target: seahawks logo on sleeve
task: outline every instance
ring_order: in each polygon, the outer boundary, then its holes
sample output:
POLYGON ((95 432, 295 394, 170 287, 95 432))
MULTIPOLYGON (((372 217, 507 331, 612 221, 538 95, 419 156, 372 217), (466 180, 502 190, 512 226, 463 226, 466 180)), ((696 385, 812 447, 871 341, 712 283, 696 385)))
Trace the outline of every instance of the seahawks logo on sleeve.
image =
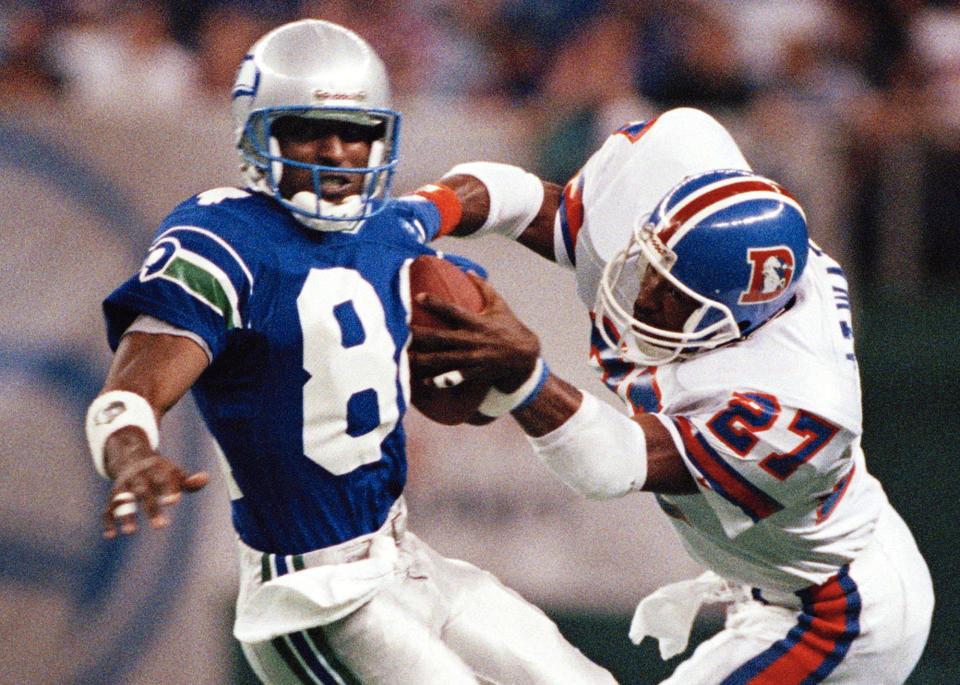
POLYGON ((154 279, 162 279, 175 284, 194 299, 221 315, 228 330, 243 326, 239 303, 239 295, 229 275, 216 263, 206 256, 184 246, 177 236, 186 233, 195 233, 212 242, 231 257, 231 261, 241 269, 248 283, 253 283, 252 275, 240 257, 226 242, 208 230, 196 227, 178 226, 163 233, 151 248, 139 272, 139 280, 145 283, 154 279))

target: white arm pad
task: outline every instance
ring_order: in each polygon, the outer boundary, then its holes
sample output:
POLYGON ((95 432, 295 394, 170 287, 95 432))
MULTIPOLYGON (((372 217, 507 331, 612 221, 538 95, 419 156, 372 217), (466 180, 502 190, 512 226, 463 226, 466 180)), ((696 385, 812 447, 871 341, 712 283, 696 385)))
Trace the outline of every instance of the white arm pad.
POLYGON ((558 428, 540 437, 527 437, 537 455, 564 483, 591 499, 608 499, 642 489, 647 477, 647 454, 645 434, 639 424, 583 390, 583 401, 577 411, 558 428))
POLYGON ((492 233, 516 240, 538 214, 544 199, 543 185, 539 177, 517 166, 501 163, 479 161, 459 164, 450 169, 443 178, 458 174, 471 175, 481 181, 487 189, 489 197, 489 209, 486 221, 471 237, 479 237, 492 233))
POLYGON ((155 450, 159 444, 159 429, 153 409, 145 398, 133 392, 117 390, 112 390, 98 396, 91 404, 86 415, 85 430, 94 466, 98 474, 109 480, 104 461, 104 446, 106 441, 113 433, 127 426, 136 426, 146 433, 151 448, 155 450))

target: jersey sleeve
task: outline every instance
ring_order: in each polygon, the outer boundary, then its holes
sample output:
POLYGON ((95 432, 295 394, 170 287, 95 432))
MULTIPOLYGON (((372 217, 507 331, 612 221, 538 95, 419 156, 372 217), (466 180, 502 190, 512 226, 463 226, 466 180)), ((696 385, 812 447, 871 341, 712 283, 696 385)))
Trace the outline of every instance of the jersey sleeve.
POLYGON ((576 245, 579 232, 583 225, 584 210, 582 197, 583 191, 583 175, 582 170, 570 179, 564 187, 559 206, 554 221, 554 232, 553 243, 555 260, 558 265, 571 269, 575 268, 576 260, 576 245))
POLYGON ((212 207, 194 206, 186 210, 175 211, 160 227, 138 272, 108 296, 103 305, 107 323, 108 341, 112 349, 116 348, 123 333, 138 314, 146 314, 196 334, 205 341, 214 357, 224 348, 229 331, 244 327, 244 304, 252 293, 254 282, 253 274, 241 255, 218 230, 220 218, 212 207))
POLYGON ((677 108, 666 111, 654 119, 630 123, 611 133, 600 148, 589 158, 575 178, 575 187, 568 184, 563 203, 569 215, 577 218, 571 225, 574 248, 586 238, 591 250, 605 262, 626 246, 637 221, 652 211, 670 189, 689 175, 712 169, 726 168, 749 169, 749 165, 730 134, 718 121, 703 111, 691 108, 677 108))
POLYGON ((410 194, 397 198, 398 213, 402 216, 406 224, 404 228, 410 232, 420 244, 425 244, 438 237, 443 219, 441 211, 433 201, 427 197, 419 194, 410 194))
POLYGON ((711 412, 657 416, 667 427, 699 489, 719 519, 726 534, 733 537, 788 507, 808 506, 812 509, 829 504, 831 495, 837 493, 853 470, 853 434, 808 410, 782 406, 774 395, 757 392, 734 392, 722 408, 711 412))
POLYGON ((488 279, 488 273, 485 268, 467 257, 455 254, 437 251, 436 255, 452 263, 465 272, 471 272, 484 279, 488 279))

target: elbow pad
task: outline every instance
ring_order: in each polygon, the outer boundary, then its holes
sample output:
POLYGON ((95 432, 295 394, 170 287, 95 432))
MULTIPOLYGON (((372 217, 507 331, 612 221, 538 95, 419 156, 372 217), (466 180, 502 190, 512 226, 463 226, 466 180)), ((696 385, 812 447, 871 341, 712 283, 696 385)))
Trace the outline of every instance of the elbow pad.
POLYGON ((639 424, 589 393, 583 392, 583 401, 577 411, 560 427, 540 437, 527 437, 540 460, 567 485, 590 499, 608 499, 641 490, 647 478, 647 451, 645 434, 639 424))

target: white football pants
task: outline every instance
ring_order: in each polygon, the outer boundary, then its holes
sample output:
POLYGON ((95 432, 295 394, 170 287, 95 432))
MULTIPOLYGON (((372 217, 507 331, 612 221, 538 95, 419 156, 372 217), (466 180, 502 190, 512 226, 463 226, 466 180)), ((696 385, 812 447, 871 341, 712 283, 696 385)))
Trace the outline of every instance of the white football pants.
POLYGON ((934 602, 932 583, 925 563, 906 524, 889 506, 881 517, 873 540, 845 571, 825 584, 801 592, 799 597, 774 598, 760 590, 728 607, 725 629, 700 645, 662 685, 791 685, 819 683, 834 685, 899 685, 905 681, 922 654, 929 631, 934 602))
MULTIPOLYGON (((403 531, 388 538, 398 548, 392 570, 367 600, 366 581, 376 574, 368 569, 353 587, 362 586, 361 590, 340 591, 354 581, 341 573, 318 592, 316 587, 281 588, 260 606, 255 598, 264 586, 264 575, 272 576, 279 561, 272 555, 263 555, 241 545, 242 580, 237 617, 246 616, 244 624, 257 628, 272 624, 297 629, 254 642, 241 640, 243 651, 255 672, 265 684, 458 685, 462 684, 543 685, 616 684, 612 676, 565 640, 550 617, 490 574, 466 562, 444 558, 410 532, 403 531), (348 607, 349 613, 335 620, 305 625, 318 601, 334 609, 348 607), (354 608, 348 599, 361 596, 359 608, 354 608)), ((352 569, 349 562, 333 564, 339 571, 352 569)), ((279 577, 297 579, 296 572, 279 577)), ((248 637, 256 630, 242 630, 248 637)))

